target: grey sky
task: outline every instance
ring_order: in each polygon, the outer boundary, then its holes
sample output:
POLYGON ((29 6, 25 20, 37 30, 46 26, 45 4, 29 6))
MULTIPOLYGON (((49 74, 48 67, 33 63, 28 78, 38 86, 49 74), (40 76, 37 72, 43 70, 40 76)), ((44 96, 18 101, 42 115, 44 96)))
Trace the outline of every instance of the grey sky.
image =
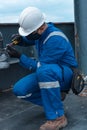
POLYGON ((17 22, 20 14, 23 9, 29 6, 33 6, 37 7, 42 10, 42 13, 43 11, 46 15, 46 21, 57 22, 73 22, 74 20, 74 9, 73 0, 0 0, 0 23, 13 23, 17 22))

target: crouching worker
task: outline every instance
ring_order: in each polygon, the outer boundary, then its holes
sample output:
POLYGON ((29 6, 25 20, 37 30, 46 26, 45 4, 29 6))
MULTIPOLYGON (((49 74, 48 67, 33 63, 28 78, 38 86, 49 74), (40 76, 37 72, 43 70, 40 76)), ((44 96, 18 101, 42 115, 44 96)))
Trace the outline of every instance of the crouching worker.
POLYGON ((29 7, 25 9, 24 9, 19 18, 19 24, 20 26, 18 32, 19 30, 19 36, 15 35, 13 41, 18 40, 18 45, 22 45, 23 43, 31 45, 35 45, 37 50, 38 56, 38 60, 34 60, 24 54, 21 54, 11 46, 10 47, 10 43, 7 47, 7 50, 10 56, 13 57, 19 58, 20 62, 20 65, 27 68, 28 69, 33 70, 33 73, 26 76, 19 80, 14 86, 13 91, 16 96, 22 99, 24 99, 33 103, 43 106, 47 122, 40 127, 40 130, 58 130, 63 127, 67 126, 67 119, 64 113, 64 111, 61 94, 63 92, 68 92, 70 89, 73 72, 71 68, 73 67, 77 67, 77 64, 71 44, 69 40, 61 30, 57 28, 51 23, 46 23, 44 17, 43 13, 37 8, 35 7, 29 7))

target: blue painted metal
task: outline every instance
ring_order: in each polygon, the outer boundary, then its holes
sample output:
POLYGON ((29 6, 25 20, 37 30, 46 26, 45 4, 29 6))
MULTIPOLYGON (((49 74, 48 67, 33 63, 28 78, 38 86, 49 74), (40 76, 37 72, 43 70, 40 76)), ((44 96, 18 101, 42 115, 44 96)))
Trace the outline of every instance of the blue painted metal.
POLYGON ((76 41, 75 44, 77 56, 78 61, 79 65, 79 68, 84 75, 87 75, 87 10, 86 12, 87 8, 87 0, 74 0, 74 4, 75 18, 75 37, 76 41))

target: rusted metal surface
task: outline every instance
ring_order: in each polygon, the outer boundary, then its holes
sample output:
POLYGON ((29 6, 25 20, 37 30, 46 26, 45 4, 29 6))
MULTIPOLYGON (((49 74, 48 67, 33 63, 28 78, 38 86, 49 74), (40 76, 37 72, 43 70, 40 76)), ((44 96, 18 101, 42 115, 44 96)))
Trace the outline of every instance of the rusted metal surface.
POLYGON ((87 0, 82 0, 84 1, 80 0, 74 0, 75 10, 75 30, 76 34, 75 37, 76 35, 75 39, 76 37, 76 42, 75 44, 77 48, 77 49, 76 53, 78 50, 78 56, 79 66, 80 70, 84 73, 83 74, 87 75, 87 61, 86 63, 87 59, 87 42, 86 44, 87 38, 87 12, 86 14, 87 10, 86 12, 87 8, 87 0))
MULTIPOLYGON (((87 40, 87 12, 86 14, 87 10, 86 12, 87 8, 87 0, 74 0, 74 4, 75 20, 75 48, 76 56, 78 61, 79 69, 81 72, 83 76, 84 74, 84 79, 87 75, 87 42, 86 44, 87 40)), ((80 95, 83 96, 87 96, 87 85, 86 83, 85 88, 80 95)))

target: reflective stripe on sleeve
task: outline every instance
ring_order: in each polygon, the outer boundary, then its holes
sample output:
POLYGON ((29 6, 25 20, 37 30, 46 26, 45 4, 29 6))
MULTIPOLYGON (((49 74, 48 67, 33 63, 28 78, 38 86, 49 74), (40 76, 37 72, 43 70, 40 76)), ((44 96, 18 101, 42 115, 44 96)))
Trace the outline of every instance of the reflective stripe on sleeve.
POLYGON ((50 37, 54 36, 58 35, 56 36, 61 36, 62 37, 68 42, 69 41, 65 34, 63 32, 57 31, 53 31, 55 32, 50 33, 44 41, 43 44, 45 44, 50 37))
POLYGON ((41 65, 40 62, 37 62, 37 67, 38 69, 41 65))
POLYGON ((60 87, 60 85, 58 81, 54 81, 56 82, 39 82, 39 85, 41 89, 44 88, 46 89, 51 88, 56 88, 60 87))

